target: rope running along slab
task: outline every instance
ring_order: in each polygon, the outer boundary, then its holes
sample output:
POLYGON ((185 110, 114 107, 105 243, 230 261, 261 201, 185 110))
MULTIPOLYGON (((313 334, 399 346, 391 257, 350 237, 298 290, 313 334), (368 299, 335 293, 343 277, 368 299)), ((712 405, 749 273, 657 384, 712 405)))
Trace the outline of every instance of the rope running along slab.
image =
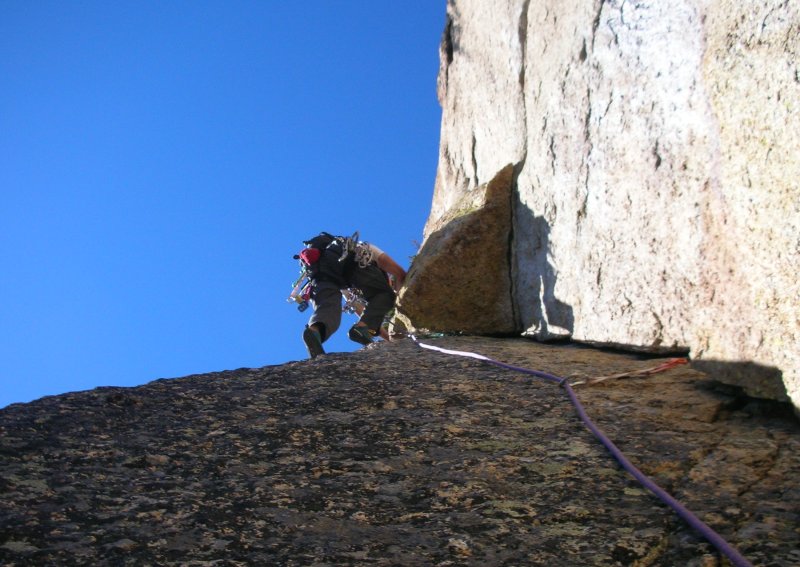
MULTIPOLYGON (((616 445, 594 424, 584 410, 567 378, 563 378, 544 372, 511 365, 498 361, 477 353, 445 349, 419 342, 417 338, 411 335, 412 340, 420 347, 449 355, 472 358, 510 370, 532 375, 556 383, 566 391, 580 418, 586 426, 608 450, 626 471, 674 511, 677 515, 698 532, 722 554, 726 556, 735 567, 752 567, 751 563, 723 538, 683 505, 632 464, 616 445)), ((669 364, 668 368, 681 363, 669 364)))

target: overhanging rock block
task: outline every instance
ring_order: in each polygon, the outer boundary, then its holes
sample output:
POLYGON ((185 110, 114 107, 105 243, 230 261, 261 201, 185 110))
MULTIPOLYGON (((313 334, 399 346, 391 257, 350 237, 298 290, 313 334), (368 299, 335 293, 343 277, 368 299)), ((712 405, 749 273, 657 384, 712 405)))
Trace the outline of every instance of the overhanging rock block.
POLYGON ((497 334, 515 332, 516 328, 511 295, 510 260, 509 246, 512 223, 512 193, 514 181, 514 166, 508 165, 498 172, 490 182, 466 193, 433 227, 410 268, 406 285, 399 296, 395 326, 404 326, 408 331, 431 330, 429 331, 497 334))

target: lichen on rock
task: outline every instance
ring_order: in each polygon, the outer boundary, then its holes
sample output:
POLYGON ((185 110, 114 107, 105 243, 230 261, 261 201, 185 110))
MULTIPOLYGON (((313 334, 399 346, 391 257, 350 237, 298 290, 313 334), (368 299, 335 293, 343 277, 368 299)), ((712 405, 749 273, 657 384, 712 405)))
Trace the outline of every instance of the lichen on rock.
MULTIPOLYGON (((310 361, 162 380, 134 388, 105 388, 56 396, 0 409, 0 564, 5 565, 588 565, 721 565, 714 548, 625 472, 580 422, 562 387, 474 360, 442 355, 403 340, 376 344, 355 353, 326 355, 310 361)), ((651 377, 613 380, 574 389, 592 419, 630 459, 755 564, 788 567, 798 564, 800 512, 800 426, 787 407, 753 400, 714 384, 713 378, 684 366, 651 377)), ((547 371, 574 381, 652 367, 658 360, 570 345, 544 345, 525 339, 448 337, 426 341, 437 347, 477 352, 514 365, 547 371)))

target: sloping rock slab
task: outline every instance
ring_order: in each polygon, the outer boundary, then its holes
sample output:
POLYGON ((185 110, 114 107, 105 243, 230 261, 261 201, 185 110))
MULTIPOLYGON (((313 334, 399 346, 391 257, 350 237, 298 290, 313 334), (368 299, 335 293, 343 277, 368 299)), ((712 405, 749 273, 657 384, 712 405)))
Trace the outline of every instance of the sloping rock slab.
MULTIPOLYGON (((158 381, 133 389, 105 388, 10 406, 0 412, 0 564, 7 565, 666 565, 719 565, 715 550, 626 474, 582 425, 560 387, 477 361, 430 352, 406 340, 380 344, 352 354, 323 356, 312 361, 158 381)), ((800 487, 800 428, 792 416, 715 389, 708 377, 685 367, 647 378, 609 381, 600 386, 575 386, 588 412, 631 459, 758 565, 785 566, 800 564, 800 487)), ((604 375, 652 367, 662 361, 571 346, 546 346, 523 339, 504 340, 461 337, 430 341, 442 347, 480 352, 504 361, 565 376, 604 375)))

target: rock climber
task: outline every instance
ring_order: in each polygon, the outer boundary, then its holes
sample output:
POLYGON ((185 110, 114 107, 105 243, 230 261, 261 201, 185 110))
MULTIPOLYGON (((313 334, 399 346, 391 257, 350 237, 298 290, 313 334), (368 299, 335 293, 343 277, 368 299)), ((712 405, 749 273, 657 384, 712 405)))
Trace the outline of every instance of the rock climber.
POLYGON ((373 244, 358 240, 358 232, 351 237, 335 237, 323 232, 319 236, 304 242, 307 248, 298 257, 310 259, 307 269, 311 283, 309 299, 313 309, 313 313, 303 333, 302 337, 311 359, 325 353, 322 345, 339 329, 342 313, 342 290, 356 288, 366 301, 366 307, 362 309, 358 322, 349 329, 348 337, 359 344, 369 345, 380 332, 385 315, 395 306, 396 294, 404 283, 406 272, 391 256, 373 244))

